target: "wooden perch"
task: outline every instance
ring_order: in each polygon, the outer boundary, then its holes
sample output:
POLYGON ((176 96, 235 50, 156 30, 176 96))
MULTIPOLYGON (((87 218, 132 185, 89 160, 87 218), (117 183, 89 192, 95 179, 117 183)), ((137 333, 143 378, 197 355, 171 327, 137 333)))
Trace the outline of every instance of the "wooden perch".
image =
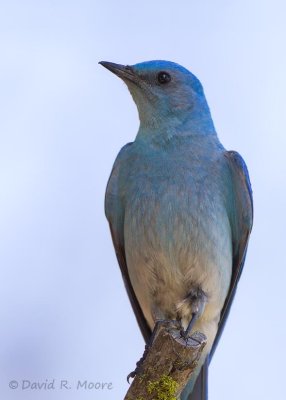
POLYGON ((124 400, 152 400, 164 398, 170 400, 177 399, 189 380, 197 364, 203 349, 206 344, 206 337, 201 333, 197 332, 187 339, 182 338, 180 332, 181 326, 175 321, 162 321, 156 328, 153 341, 147 352, 143 362, 126 395, 124 400))

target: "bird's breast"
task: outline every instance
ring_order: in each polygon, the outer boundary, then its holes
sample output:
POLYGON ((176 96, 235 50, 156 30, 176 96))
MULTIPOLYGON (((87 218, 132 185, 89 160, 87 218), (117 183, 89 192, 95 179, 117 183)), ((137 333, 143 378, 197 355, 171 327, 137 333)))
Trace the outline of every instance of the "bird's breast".
POLYGON ((172 168, 158 169, 153 168, 151 173, 142 171, 136 175, 136 179, 130 178, 126 195, 124 233, 127 262, 130 278, 137 297, 147 319, 151 319, 152 302, 159 296, 164 304, 162 308, 174 308, 178 302, 182 301, 194 285, 202 286, 208 295, 214 297, 214 304, 218 303, 222 306, 227 293, 231 275, 232 256, 230 227, 224 203, 223 193, 221 189, 219 179, 212 178, 207 171, 201 171, 187 170, 176 166, 172 172, 172 168))

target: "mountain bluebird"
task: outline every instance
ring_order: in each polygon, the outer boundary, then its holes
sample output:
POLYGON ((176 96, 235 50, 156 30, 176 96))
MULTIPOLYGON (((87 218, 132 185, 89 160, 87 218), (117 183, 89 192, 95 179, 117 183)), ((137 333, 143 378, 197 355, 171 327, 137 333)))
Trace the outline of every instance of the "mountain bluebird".
POLYGON ((122 148, 115 162, 107 187, 105 205, 106 215, 110 225, 113 242, 127 291, 144 338, 148 341, 156 322, 163 319, 176 320, 181 322, 183 334, 199 331, 206 335, 207 343, 194 374, 182 394, 180 399, 199 400, 206 399, 206 377, 207 367, 223 329, 243 266, 253 217, 252 192, 246 165, 240 155, 233 151, 226 151, 218 139, 201 83, 194 75, 180 65, 165 61, 151 61, 128 66, 105 62, 100 63, 125 82, 138 108, 140 126, 135 141, 122 148))

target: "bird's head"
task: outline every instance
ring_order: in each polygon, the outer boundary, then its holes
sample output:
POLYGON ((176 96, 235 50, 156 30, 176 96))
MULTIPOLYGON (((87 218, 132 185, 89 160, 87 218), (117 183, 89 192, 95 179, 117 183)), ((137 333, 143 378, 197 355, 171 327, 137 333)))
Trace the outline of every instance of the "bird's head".
POLYGON ((137 106, 142 129, 172 127, 173 129, 214 130, 209 110, 201 83, 193 74, 183 67, 175 63, 167 61, 150 61, 132 65, 123 65, 102 61, 101 64, 122 79, 126 84, 137 106))

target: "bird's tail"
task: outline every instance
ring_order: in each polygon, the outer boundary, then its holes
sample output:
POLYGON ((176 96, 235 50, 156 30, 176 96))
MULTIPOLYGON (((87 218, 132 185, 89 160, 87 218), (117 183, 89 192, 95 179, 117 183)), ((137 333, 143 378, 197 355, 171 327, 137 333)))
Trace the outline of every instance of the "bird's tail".
POLYGON ((180 398, 180 400, 207 400, 208 398, 208 366, 209 362, 208 357, 207 357, 202 367, 194 385, 193 384, 191 380, 189 383, 185 388, 180 398))

